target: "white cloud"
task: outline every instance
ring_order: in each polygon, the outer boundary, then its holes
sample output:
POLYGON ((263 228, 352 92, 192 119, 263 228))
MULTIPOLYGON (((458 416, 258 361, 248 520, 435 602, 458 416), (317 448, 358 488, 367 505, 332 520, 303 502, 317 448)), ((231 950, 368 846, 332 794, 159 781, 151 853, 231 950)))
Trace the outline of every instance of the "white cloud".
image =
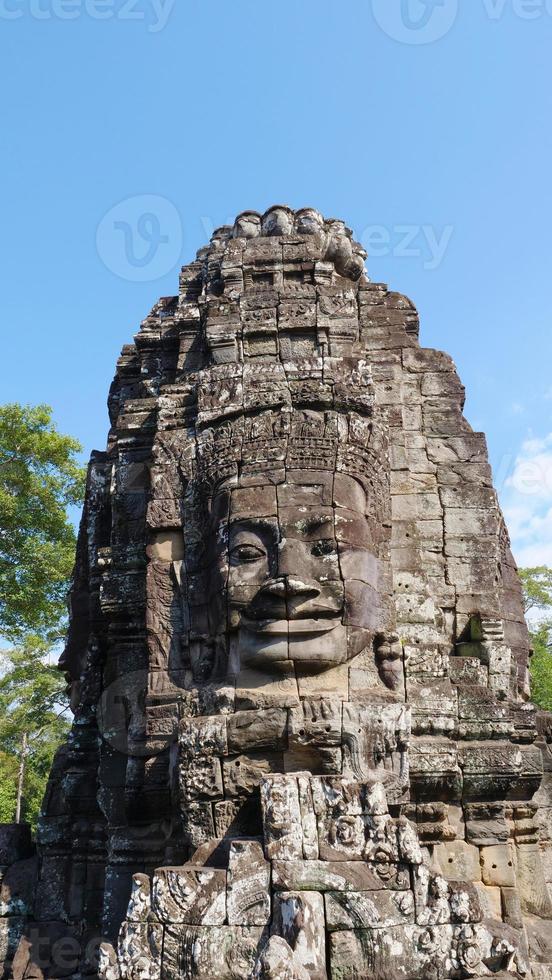
POLYGON ((544 437, 530 437, 523 444, 515 460, 511 474, 506 480, 501 495, 501 499, 510 533, 515 557, 520 566, 552 565, 552 432, 544 437))
POLYGON ((552 434, 542 438, 531 438, 525 441, 518 456, 515 461, 513 473, 506 481, 506 487, 521 497, 537 497, 543 501, 548 501, 552 504, 552 434))

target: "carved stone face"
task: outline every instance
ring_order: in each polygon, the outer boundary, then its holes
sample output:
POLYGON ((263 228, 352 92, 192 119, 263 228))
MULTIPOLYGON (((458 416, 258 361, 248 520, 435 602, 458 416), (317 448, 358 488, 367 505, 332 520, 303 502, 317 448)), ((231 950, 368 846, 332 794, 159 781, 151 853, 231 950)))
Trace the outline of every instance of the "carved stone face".
POLYGON ((293 213, 286 207, 275 206, 265 213, 262 220, 262 229, 264 234, 270 236, 287 235, 293 232, 293 213))
POLYGON ((311 235, 318 234, 324 230, 324 222, 320 213, 313 208, 305 208, 298 212, 296 216, 297 229, 298 233, 311 235))
POLYGON ((316 672, 346 661, 371 643, 379 622, 378 567, 369 519, 365 515, 365 495, 359 484, 349 476, 301 472, 302 483, 228 488, 215 496, 212 508, 216 556, 213 573, 220 584, 217 594, 225 596, 218 633, 226 631, 235 636, 241 664, 268 665, 288 659, 316 672))
POLYGON ((261 229, 261 217, 257 212, 244 212, 237 217, 234 225, 233 234, 234 238, 245 238, 249 239, 259 237, 261 229))

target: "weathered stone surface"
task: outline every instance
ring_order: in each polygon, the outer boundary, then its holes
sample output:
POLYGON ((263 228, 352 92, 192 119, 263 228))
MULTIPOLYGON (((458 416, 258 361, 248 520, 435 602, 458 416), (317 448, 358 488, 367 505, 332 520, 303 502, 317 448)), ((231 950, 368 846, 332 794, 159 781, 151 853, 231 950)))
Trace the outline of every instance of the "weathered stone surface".
POLYGON ((324 911, 324 900, 321 894, 313 891, 297 892, 279 892, 275 900, 273 931, 287 942, 293 952, 295 962, 312 980, 326 980, 325 922, 324 911))
POLYGON ((15 916, 30 916, 33 910, 34 900, 34 885, 37 869, 36 858, 28 858, 27 860, 15 861, 1 877, 0 894, 0 918, 15 916))
POLYGON ((251 926, 265 925, 270 922, 271 914, 270 883, 271 875, 270 864, 265 860, 262 848, 258 843, 251 841, 233 841, 230 847, 228 869, 228 884, 227 901, 228 921, 230 925, 251 926))
POLYGON ((161 956, 163 940, 163 929, 159 924, 126 922, 122 926, 118 942, 118 955, 122 975, 128 977, 132 980, 158 980, 162 976, 161 965, 161 956))
POLYGON ((279 708, 261 710, 240 711, 228 717, 228 749, 230 754, 239 754, 248 750, 258 750, 262 749, 275 750, 286 748, 288 743, 287 735, 288 713, 285 709, 279 708))
POLYGON ((452 880, 481 881, 480 852, 476 847, 463 841, 454 841, 449 843, 436 845, 434 849, 434 858, 443 877, 452 880))
POLYGON ((227 876, 225 870, 189 864, 179 867, 158 869, 153 879, 152 906, 154 914, 162 923, 180 923, 210 926, 223 925, 227 919, 226 896, 227 876))
POLYGON ((325 895, 326 924, 328 931, 382 928, 388 928, 414 922, 414 900, 411 891, 380 891, 374 892, 328 891, 325 895))
POLYGON ((253 975, 257 958, 268 938, 261 927, 220 926, 208 928, 197 926, 168 925, 165 929, 161 973, 162 980, 214 980, 239 980, 253 975))
POLYGON ((132 885, 132 890, 127 912, 127 921, 136 922, 146 922, 150 915, 152 909, 151 892, 151 882, 149 876, 142 874, 137 874, 133 876, 132 885))
POLYGON ((275 860, 273 864, 273 886, 280 890, 312 890, 321 892, 332 891, 372 891, 384 888, 398 890, 404 890, 410 886, 410 877, 406 865, 380 864, 351 861, 328 862, 324 861, 303 861, 297 860, 285 861, 275 860))
POLYGON ((120 358, 109 399, 111 429, 106 453, 92 454, 73 579, 69 636, 61 665, 70 678, 76 724, 55 759, 40 822, 36 871, 25 829, 0 828, 1 917, 8 974, 17 930, 27 927, 13 964, 14 977, 33 980, 31 932, 36 926, 51 948, 65 935, 78 941, 70 976, 94 973, 82 936, 106 936, 102 970, 107 980, 141 977, 250 977, 297 980, 320 976, 414 980, 462 980, 469 976, 546 976, 552 957, 545 935, 552 917, 552 722, 529 705, 528 649, 519 579, 492 481, 485 438, 472 430, 462 414, 464 390, 449 356, 419 347, 419 318, 409 299, 367 279, 363 251, 342 221, 279 205, 216 230, 209 245, 180 273, 179 295, 160 299, 120 358))
POLYGON ((261 953, 256 965, 254 975, 255 980, 308 980, 310 974, 297 963, 293 951, 289 945, 281 936, 272 935, 261 953))
POLYGON ((452 927, 442 926, 431 931, 412 925, 404 928, 384 929, 376 930, 372 929, 330 933, 330 980, 358 980, 365 978, 392 977, 397 980, 418 980, 422 977, 435 975, 434 971, 444 971, 447 958, 447 950, 451 947, 452 927))
POLYGON ((271 860, 289 860, 303 858, 303 835, 298 783, 297 779, 274 776, 262 779, 261 794, 266 855, 271 860))
POLYGON ((483 883, 490 886, 498 886, 511 887, 515 884, 514 854, 511 845, 495 845, 481 848, 480 854, 481 872, 483 883))

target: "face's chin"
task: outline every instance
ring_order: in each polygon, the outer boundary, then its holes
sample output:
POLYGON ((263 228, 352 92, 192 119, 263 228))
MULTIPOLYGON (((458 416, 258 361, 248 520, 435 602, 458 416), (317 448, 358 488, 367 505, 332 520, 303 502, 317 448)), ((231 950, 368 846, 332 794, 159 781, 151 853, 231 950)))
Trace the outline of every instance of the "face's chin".
POLYGON ((340 618, 333 618, 282 620, 252 620, 242 617, 238 633, 238 647, 242 665, 265 666, 278 662, 289 660, 314 672, 326 670, 347 660, 347 631, 340 618))

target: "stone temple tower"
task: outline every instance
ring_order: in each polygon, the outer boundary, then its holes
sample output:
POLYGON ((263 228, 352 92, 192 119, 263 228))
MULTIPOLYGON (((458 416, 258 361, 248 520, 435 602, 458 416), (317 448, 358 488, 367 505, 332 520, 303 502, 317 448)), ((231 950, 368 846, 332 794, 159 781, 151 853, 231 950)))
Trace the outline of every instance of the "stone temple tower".
POLYGON ((315 210, 275 206, 264 214, 244 212, 181 270, 179 295, 161 298, 121 356, 109 397, 111 428, 106 452, 92 455, 71 596, 71 624, 62 664, 73 689, 74 727, 53 766, 39 830, 36 878, 11 912, 7 975, 29 980, 66 977, 306 980, 445 980, 490 976, 552 978, 552 719, 531 705, 527 671, 530 646, 515 563, 493 485, 485 440, 463 417, 464 390, 448 355, 420 347, 417 311, 407 298, 367 279, 362 250, 341 220, 326 220, 315 210))

